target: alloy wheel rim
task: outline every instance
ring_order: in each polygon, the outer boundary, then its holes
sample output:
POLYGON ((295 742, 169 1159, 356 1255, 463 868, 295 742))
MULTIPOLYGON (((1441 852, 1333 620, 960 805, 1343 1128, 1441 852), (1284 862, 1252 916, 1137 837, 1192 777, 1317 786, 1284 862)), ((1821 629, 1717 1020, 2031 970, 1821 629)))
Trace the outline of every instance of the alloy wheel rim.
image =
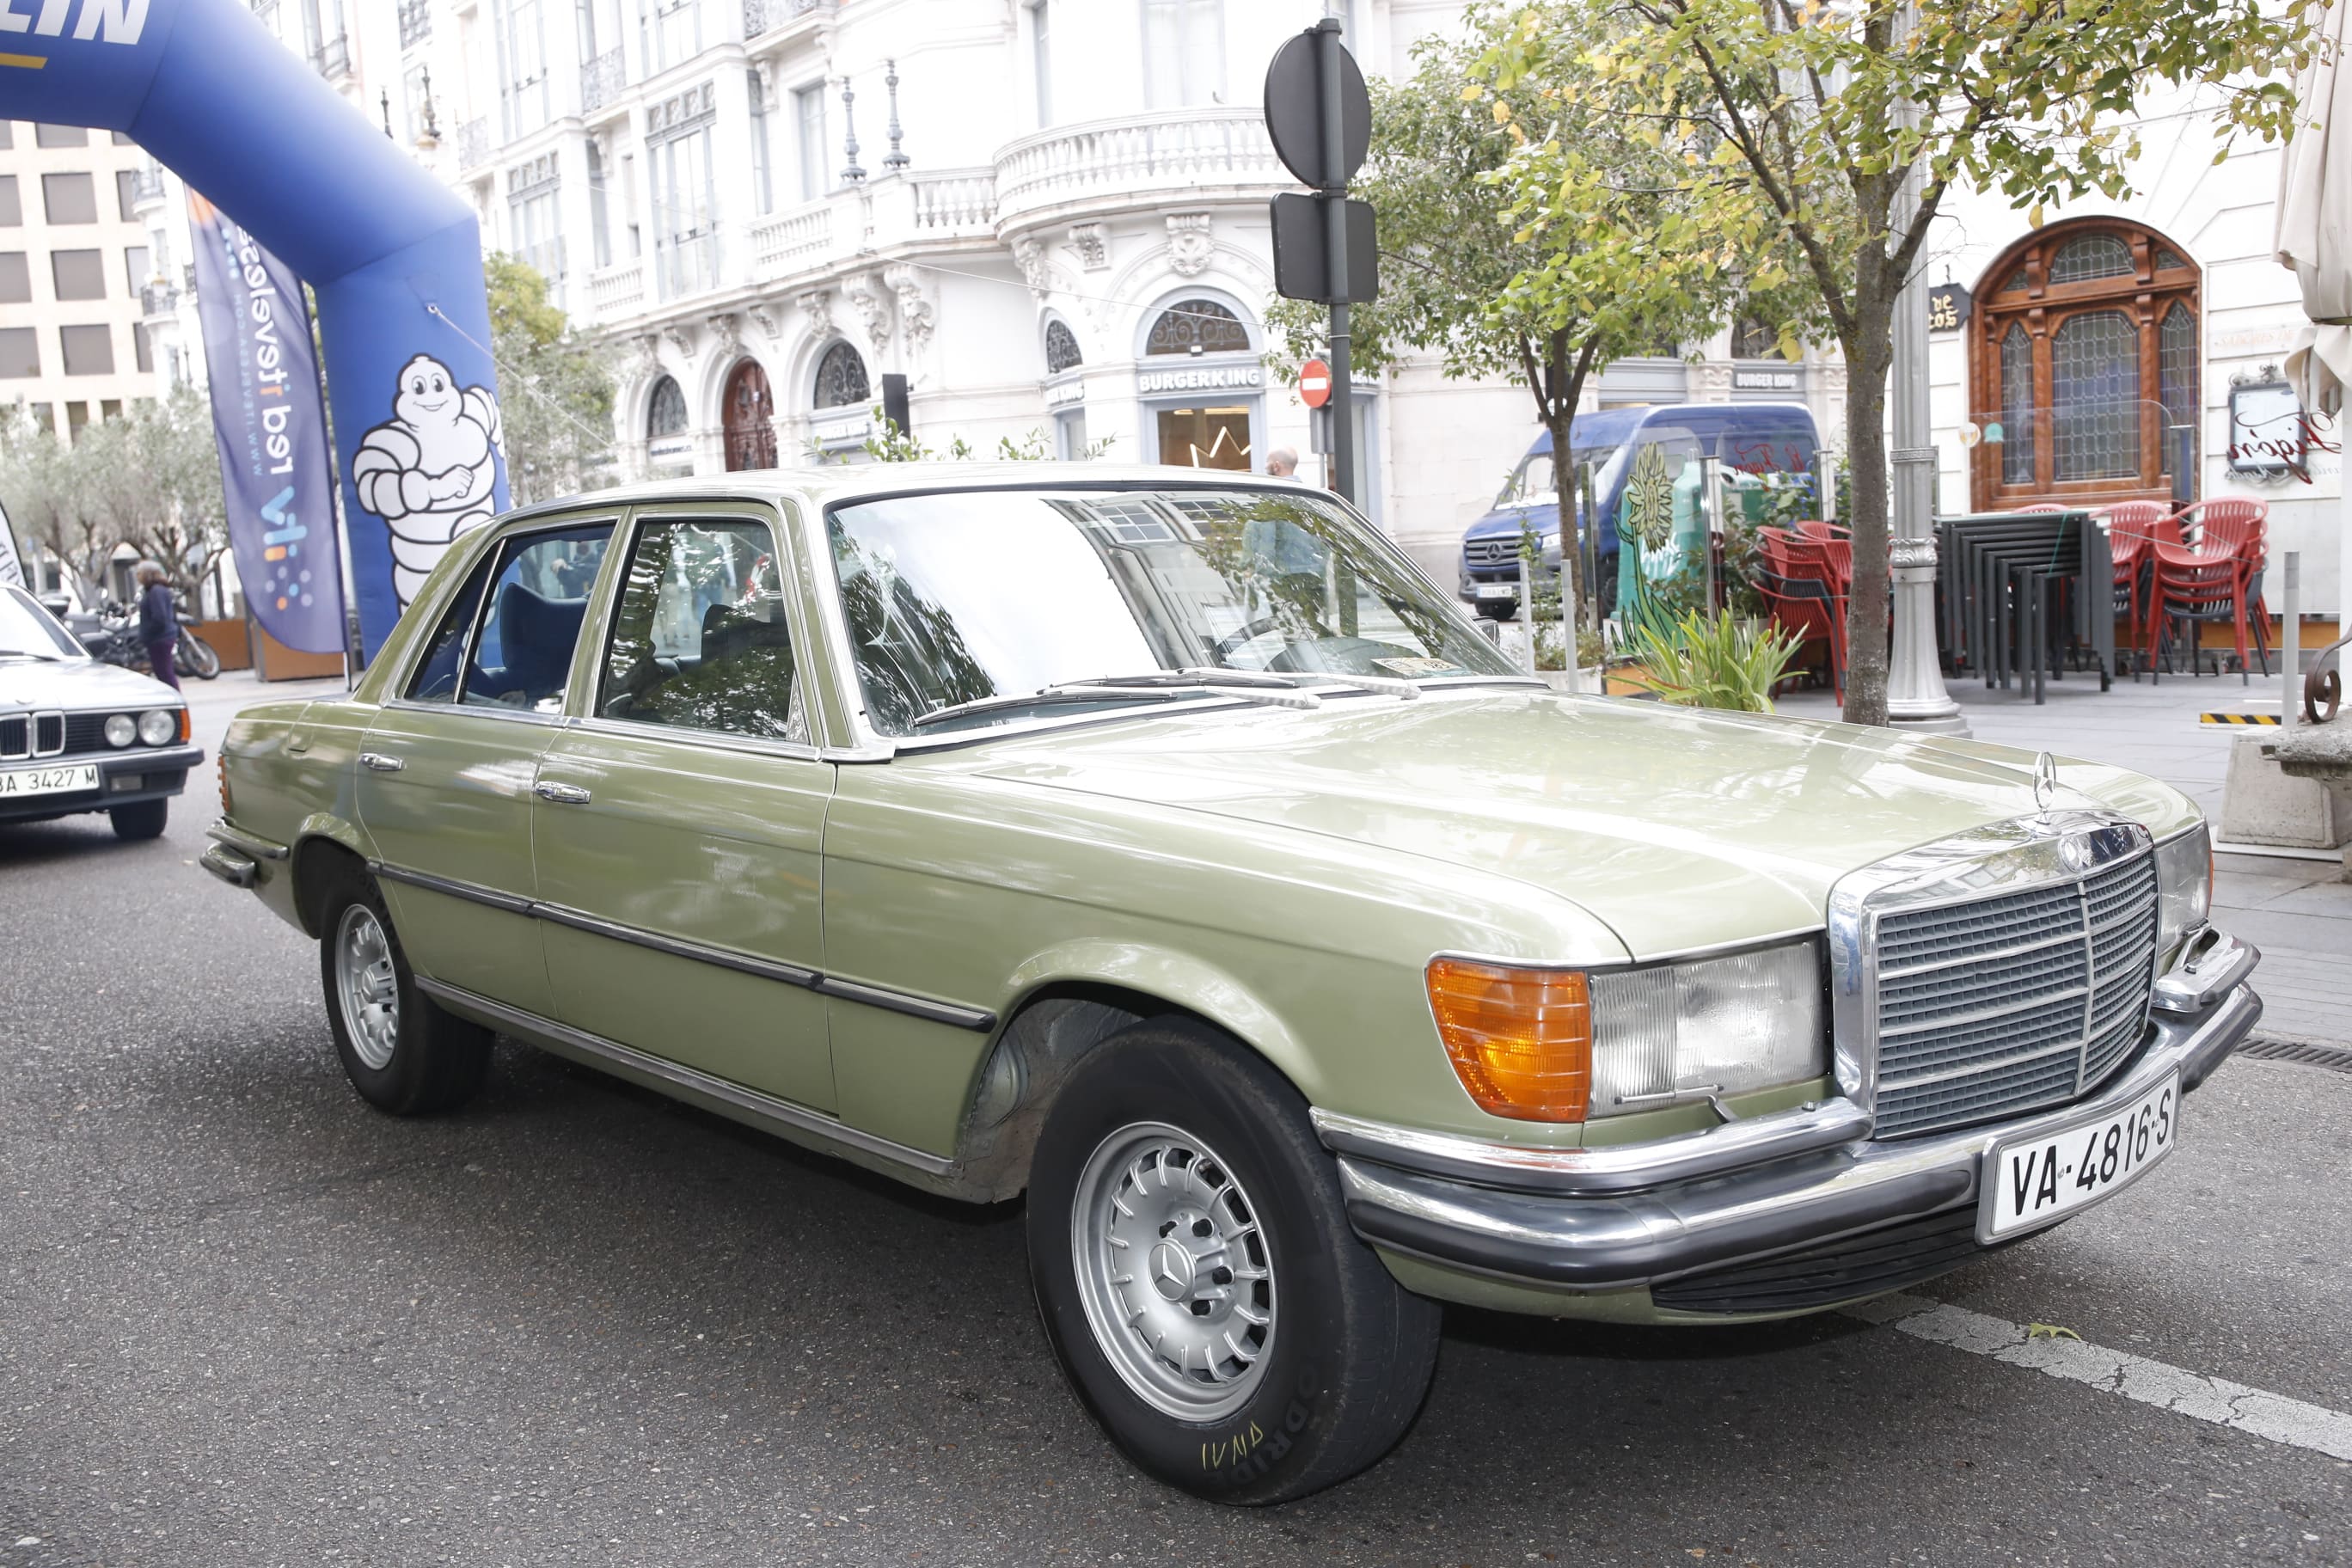
POLYGON ((397 1044, 399 1004, 397 978, 388 936, 373 911, 357 903, 347 909, 339 925, 335 944, 338 1000, 348 1037, 359 1059, 371 1070, 382 1070, 391 1060, 397 1044))
POLYGON ((1167 1415, 1193 1423, 1223 1419, 1246 1404, 1264 1379, 1277 1322, 1275 1261, 1257 1209, 1227 1163, 1200 1138, 1165 1122, 1139 1122, 1118 1129, 1100 1142, 1081 1173, 1072 1211, 1071 1249, 1082 1306, 1097 1343, 1124 1383, 1143 1401, 1167 1415))

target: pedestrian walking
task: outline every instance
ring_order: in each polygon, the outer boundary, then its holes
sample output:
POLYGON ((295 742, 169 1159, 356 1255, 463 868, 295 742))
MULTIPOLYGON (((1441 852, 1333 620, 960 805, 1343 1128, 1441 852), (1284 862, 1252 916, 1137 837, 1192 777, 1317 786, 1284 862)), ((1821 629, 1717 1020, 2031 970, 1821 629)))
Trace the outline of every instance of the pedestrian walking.
POLYGON ((174 604, 163 568, 154 561, 142 561, 136 569, 136 579, 142 587, 138 604, 139 635, 147 651, 153 677, 177 689, 181 687, 174 662, 179 629, 174 604))

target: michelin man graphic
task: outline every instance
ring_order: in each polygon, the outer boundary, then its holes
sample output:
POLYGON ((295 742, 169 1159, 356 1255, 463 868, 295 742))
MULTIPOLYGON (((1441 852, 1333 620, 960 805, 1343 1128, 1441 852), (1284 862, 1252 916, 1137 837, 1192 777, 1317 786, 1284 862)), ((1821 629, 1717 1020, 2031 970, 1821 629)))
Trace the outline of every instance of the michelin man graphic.
POLYGON ((367 431, 353 459, 353 482, 362 504, 385 521, 391 531, 396 599, 403 613, 452 540, 490 519, 501 426, 496 396, 481 386, 460 387, 447 366, 422 353, 410 361, 399 374, 392 419, 367 431))

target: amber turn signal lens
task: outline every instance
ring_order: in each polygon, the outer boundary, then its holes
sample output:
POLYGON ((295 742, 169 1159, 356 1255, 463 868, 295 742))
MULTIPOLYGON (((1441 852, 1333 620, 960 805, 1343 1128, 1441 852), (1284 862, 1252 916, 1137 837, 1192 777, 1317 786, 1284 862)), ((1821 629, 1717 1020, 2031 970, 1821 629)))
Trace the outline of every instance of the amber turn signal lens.
POLYGON ((192 722, 189 710, 184 708, 178 710, 178 721, 179 742, 184 744, 188 742, 192 736, 192 722))
POLYGON ((1591 1013, 1587 976, 1577 971, 1517 968, 1443 958, 1433 961, 1426 971, 1427 990, 1437 1028, 1456 1075, 1475 1103, 1489 1114, 1519 1120, 1577 1123, 1586 1118, 1591 1085, 1591 1013))

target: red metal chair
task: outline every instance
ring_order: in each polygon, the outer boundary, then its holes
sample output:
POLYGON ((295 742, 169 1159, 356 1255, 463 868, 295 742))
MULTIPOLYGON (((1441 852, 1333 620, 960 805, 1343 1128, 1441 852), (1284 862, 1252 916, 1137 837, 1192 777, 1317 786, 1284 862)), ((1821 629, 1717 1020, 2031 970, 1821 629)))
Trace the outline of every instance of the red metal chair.
MULTIPOLYGON (((2206 622, 2228 619, 2232 623, 2235 649, 2243 679, 2251 677, 2247 638, 2250 605, 2260 605, 2248 558, 2221 532, 2216 533, 2209 521, 2206 550, 2188 550, 2158 541, 2151 542, 2152 568, 2147 645, 2151 653, 2151 675, 2155 675, 2155 660, 2166 654, 2171 626, 2183 621, 2195 629, 2206 622)), ((2265 676, 2268 672, 2267 626, 2258 615, 2254 622, 2254 637, 2265 676)), ((2191 674, 2196 674, 2201 657, 2201 634, 2190 631, 2191 674)))
MULTIPOLYGON (((2123 618, 2136 644, 2142 638, 2152 561, 2148 547, 2157 539, 2177 547, 2183 545, 2177 518, 2164 503, 2142 500, 2117 503, 2094 513, 2106 521, 2116 598, 2114 612, 2123 618)), ((2147 647, 2135 647, 2137 679, 2137 663, 2150 657, 2147 647)))
POLYGON ((1836 699, 1843 703, 1843 679, 1845 668, 1845 595, 1832 584, 1829 567, 1816 542, 1803 540, 1783 529, 1767 528, 1759 531, 1759 548, 1765 561, 1757 584, 1774 623, 1801 645, 1819 643, 1825 646, 1830 680, 1836 699))

